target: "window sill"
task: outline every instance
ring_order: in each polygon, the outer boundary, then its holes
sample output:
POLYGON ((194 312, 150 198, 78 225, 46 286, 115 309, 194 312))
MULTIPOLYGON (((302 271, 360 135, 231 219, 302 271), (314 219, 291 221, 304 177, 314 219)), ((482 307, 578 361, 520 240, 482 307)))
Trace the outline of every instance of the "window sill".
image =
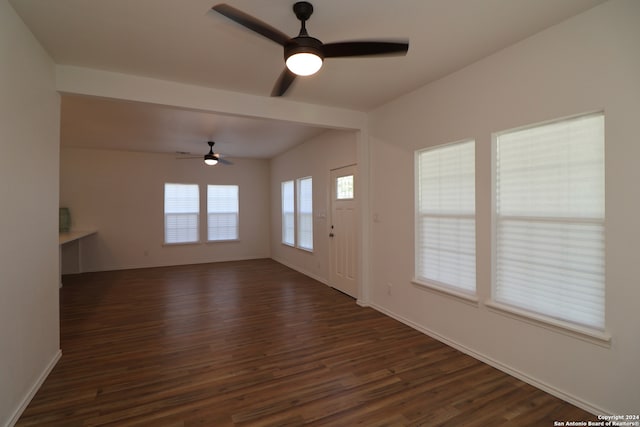
POLYGON ((587 327, 583 327, 560 320, 555 319, 517 308, 491 300, 487 300, 484 304, 490 311, 516 319, 537 326, 591 343, 610 349, 612 336, 609 333, 592 329, 587 327))
POLYGON ((164 242, 162 246, 166 246, 170 247, 177 246, 186 246, 199 245, 203 243, 199 241, 195 241, 197 242, 180 242, 170 243, 164 242))
POLYGON ((297 246, 290 244, 282 242, 281 243, 282 245, 286 247, 299 250, 307 253, 311 253, 312 254, 314 252, 313 249, 304 248, 299 246, 297 246))
POLYGON ((206 241, 206 244, 227 243, 232 242, 238 242, 241 240, 239 239, 227 239, 225 240, 210 240, 206 241))
POLYGON ((450 297, 458 301, 477 307, 479 306, 479 300, 477 296, 463 291, 459 291, 452 288, 434 283, 425 282, 414 278, 411 282, 418 287, 446 296, 450 297))

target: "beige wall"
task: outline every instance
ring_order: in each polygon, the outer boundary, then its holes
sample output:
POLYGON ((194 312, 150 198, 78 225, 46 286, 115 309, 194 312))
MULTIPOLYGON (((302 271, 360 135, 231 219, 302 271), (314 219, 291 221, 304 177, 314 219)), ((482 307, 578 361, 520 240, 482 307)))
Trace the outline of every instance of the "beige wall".
POLYGON ((379 108, 370 115, 371 159, 371 263, 370 302, 377 308, 482 359, 597 413, 606 412, 615 414, 636 413, 640 407, 640 317, 636 315, 640 292, 640 226, 640 199, 638 195, 640 147, 637 128, 640 115, 640 2, 633 0, 613 0, 379 108), (491 311, 483 304, 491 295, 491 136, 492 132, 570 115, 604 109, 606 118, 606 326, 613 338, 608 348, 491 311), (481 304, 474 306, 412 284, 414 251, 413 228, 414 185, 413 162, 414 151, 420 148, 456 141, 465 138, 476 138, 477 258, 477 286, 481 304), (387 283, 394 285, 392 295, 387 294, 387 283))
POLYGON ((259 159, 231 159, 235 165, 206 167, 200 159, 177 160, 174 155, 71 148, 62 148, 60 158, 60 204, 70 208, 74 229, 97 229, 99 233, 82 241, 82 271, 98 271, 269 257, 269 161, 259 159), (200 184, 201 195, 201 241, 206 241, 206 218, 202 213, 202 209, 206 209, 206 184, 239 184, 240 234, 239 241, 177 245, 164 245, 164 186, 166 182, 200 184))
POLYGON ((58 217, 59 95, 55 92, 54 75, 54 64, 16 14, 6 0, 0 0, 0 148, 0 260, 0 425, 10 425, 15 421, 59 356, 58 291, 58 217))
POLYGON ((280 262, 327 284, 329 277, 329 229, 330 207, 329 178, 330 170, 356 163, 356 143, 357 133, 353 131, 338 131, 331 130, 296 147, 271 160, 271 257, 280 262), (314 249, 313 253, 282 244, 281 209, 281 182, 308 176, 313 177, 314 249))

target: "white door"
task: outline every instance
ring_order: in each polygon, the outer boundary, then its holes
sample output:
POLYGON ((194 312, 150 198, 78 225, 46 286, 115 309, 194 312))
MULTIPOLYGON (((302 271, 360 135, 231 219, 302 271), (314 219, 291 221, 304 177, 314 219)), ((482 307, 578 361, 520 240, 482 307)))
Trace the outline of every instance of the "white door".
POLYGON ((356 172, 356 165, 331 170, 331 215, 329 227, 330 247, 330 285, 335 288, 355 298, 358 297, 357 273, 358 261, 357 240, 358 233, 357 218, 357 204, 355 188, 356 172))

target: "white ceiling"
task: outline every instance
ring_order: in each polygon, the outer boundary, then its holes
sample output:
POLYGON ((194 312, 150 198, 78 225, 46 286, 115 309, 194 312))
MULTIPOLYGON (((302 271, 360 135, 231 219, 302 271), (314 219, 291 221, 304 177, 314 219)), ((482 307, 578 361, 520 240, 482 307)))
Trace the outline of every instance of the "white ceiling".
MULTIPOLYGON (((286 95, 291 100, 367 111, 439 78, 598 4, 604 0, 393 0, 315 0, 315 12, 307 24, 309 34, 325 42, 348 40, 410 39, 410 48, 406 57, 374 58, 329 58, 316 76, 298 79, 286 95)), ((215 0, 9 0, 12 5, 57 64, 72 65, 151 77, 268 97, 272 87, 283 68, 282 47, 249 31, 211 10, 215 0)), ((227 147, 229 156, 270 157, 323 131, 298 124, 223 116, 156 106, 64 95, 62 110, 62 144, 69 145, 147 151, 201 151, 207 139, 215 138, 222 153, 227 147)), ((230 4, 293 36, 298 34, 299 24, 291 9, 293 0, 226 0, 230 4)))
POLYGON ((61 145, 69 147, 104 148, 129 151, 174 153, 178 152, 204 155, 209 149, 207 140, 216 141, 214 151, 228 157, 269 158, 326 131, 326 129, 281 121, 224 115, 144 103, 71 95, 63 95, 61 107, 61 145))

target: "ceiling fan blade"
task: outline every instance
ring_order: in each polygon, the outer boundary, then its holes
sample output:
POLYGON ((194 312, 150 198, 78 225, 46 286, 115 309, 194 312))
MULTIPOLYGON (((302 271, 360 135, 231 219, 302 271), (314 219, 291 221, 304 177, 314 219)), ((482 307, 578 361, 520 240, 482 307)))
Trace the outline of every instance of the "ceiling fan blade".
POLYGON ((267 24, 252 16, 224 3, 213 6, 212 9, 228 18, 249 29, 283 46, 291 39, 290 37, 279 30, 267 24))
POLYGON ((224 158, 224 157, 226 157, 219 153, 214 153, 214 155, 217 159, 219 163, 227 165, 233 165, 233 162, 230 161, 224 158))
POLYGON ((271 96, 276 97, 284 95, 288 89, 295 79, 296 75, 287 68, 286 67, 280 75, 274 86, 272 91, 271 96))
POLYGON ((325 58, 334 57, 369 56, 384 55, 388 56, 395 55, 406 55, 409 46, 409 42, 395 42, 373 41, 353 41, 347 42, 328 43, 323 45, 323 51, 325 58))

